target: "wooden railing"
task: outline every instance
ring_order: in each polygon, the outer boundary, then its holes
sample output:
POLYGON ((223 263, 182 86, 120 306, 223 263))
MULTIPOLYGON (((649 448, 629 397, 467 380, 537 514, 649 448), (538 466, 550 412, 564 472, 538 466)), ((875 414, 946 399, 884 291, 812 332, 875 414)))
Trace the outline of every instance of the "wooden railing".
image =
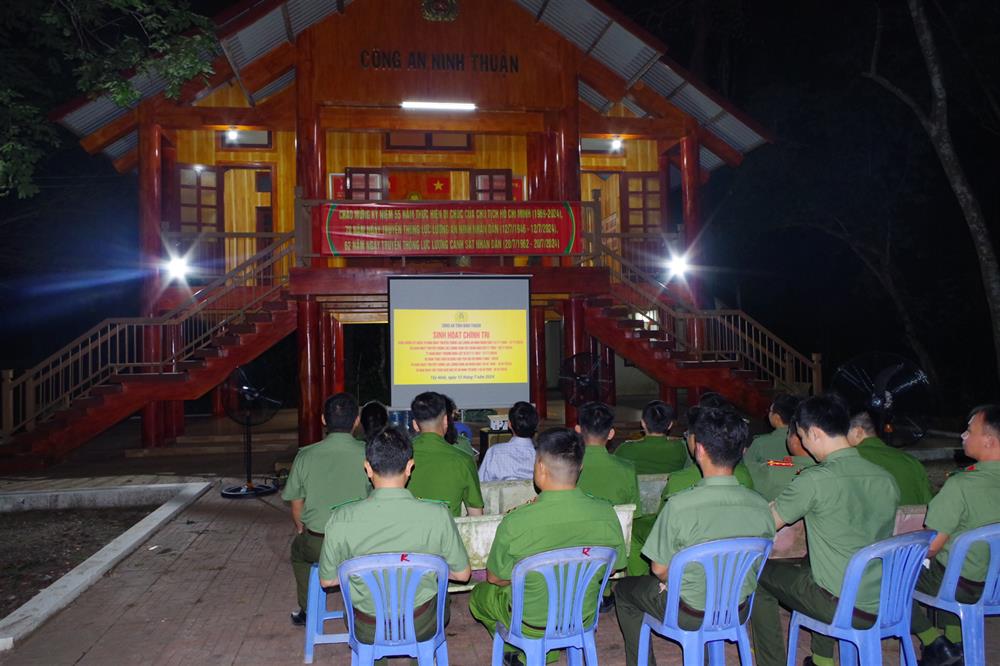
POLYGON ((268 244, 229 271, 200 288, 174 310, 155 318, 118 318, 105 320, 35 366, 15 376, 11 370, 2 371, 0 422, 0 435, 7 436, 22 431, 31 431, 37 423, 115 375, 132 374, 158 374, 176 371, 178 364, 209 343, 234 323, 240 322, 247 313, 259 310, 264 302, 274 298, 286 283, 294 252, 293 234, 271 234, 268 244))
POLYGON ((618 296, 631 311, 634 317, 643 321, 646 328, 664 330, 677 349, 697 361, 736 361, 742 369, 753 371, 753 378, 770 382, 775 388, 799 394, 808 392, 819 393, 822 387, 821 360, 818 354, 807 357, 741 310, 697 310, 668 305, 659 295, 669 292, 669 286, 658 276, 623 255, 619 250, 629 240, 649 243, 661 242, 665 252, 681 240, 674 234, 607 233, 604 228, 618 228, 613 219, 607 218, 602 223, 593 225, 587 236, 585 256, 581 259, 581 264, 608 268, 612 282, 627 287, 618 291, 618 296))

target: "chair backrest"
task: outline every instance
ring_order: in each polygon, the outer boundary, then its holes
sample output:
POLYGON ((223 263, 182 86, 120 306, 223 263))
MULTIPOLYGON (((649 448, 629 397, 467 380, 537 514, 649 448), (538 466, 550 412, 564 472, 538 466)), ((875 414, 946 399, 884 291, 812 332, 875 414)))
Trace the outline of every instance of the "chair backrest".
POLYGON ((677 627, 683 575, 688 568, 700 567, 705 571, 706 593, 702 631, 717 631, 739 626, 743 583, 749 574, 758 578, 772 547, 772 540, 758 537, 740 537, 710 541, 688 547, 675 554, 668 563, 667 598, 663 624, 677 627), (757 569, 751 574, 754 565, 757 569))
POLYGON ((584 627, 583 608, 587 591, 596 575, 603 570, 601 586, 595 592, 595 605, 602 595, 616 560, 616 551, 613 547, 576 547, 552 550, 527 557, 517 562, 512 571, 512 609, 511 632, 520 636, 522 626, 525 584, 528 574, 534 573, 542 576, 546 584, 548 600, 547 619, 545 625, 545 639, 563 638, 587 632, 596 625, 598 614, 595 609, 594 617, 584 627))
POLYGON ((994 523, 970 530, 956 537, 949 554, 948 562, 938 596, 945 600, 954 602, 957 584, 969 550, 974 544, 982 542, 987 544, 990 554, 983 592, 977 604, 989 606, 1000 606, 1000 523, 994 523))
POLYGON ((473 434, 472 430, 470 426, 463 422, 455 422, 454 426, 457 433, 464 435, 472 442, 473 438, 473 434))
POLYGON ((866 568, 876 560, 880 560, 882 569, 879 601, 878 626, 890 628, 911 615, 912 596, 920 570, 931 542, 936 534, 934 530, 922 530, 888 538, 859 550, 853 555, 846 568, 839 601, 832 623, 836 627, 848 628, 852 627, 852 620, 859 586, 866 568))
POLYGON ((413 620, 415 595, 421 579, 428 575, 436 576, 437 588, 437 626, 440 630, 444 625, 444 613, 449 571, 446 561, 439 556, 414 553, 395 552, 357 557, 343 562, 338 569, 338 577, 344 601, 350 635, 355 636, 351 579, 359 580, 366 588, 375 608, 376 630, 374 641, 375 645, 400 645, 417 643, 413 620))

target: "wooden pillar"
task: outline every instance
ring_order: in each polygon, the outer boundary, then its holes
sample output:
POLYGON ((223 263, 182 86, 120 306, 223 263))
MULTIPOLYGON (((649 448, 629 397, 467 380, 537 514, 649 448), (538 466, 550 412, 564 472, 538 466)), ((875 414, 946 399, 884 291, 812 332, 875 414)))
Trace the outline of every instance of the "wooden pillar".
POLYGON ((671 145, 665 141, 657 141, 658 169, 661 197, 661 230, 665 233, 669 233, 673 230, 670 228, 669 207, 670 196, 671 194, 670 187, 670 161, 669 152, 671 145))
POLYGON ((332 313, 321 311, 321 322, 319 331, 320 335, 319 340, 321 364, 321 394, 324 400, 335 393, 334 382, 334 353, 333 318, 332 313))
POLYGON ((547 385, 546 358, 545 323, 545 308, 541 306, 533 306, 530 313, 530 335, 531 339, 530 356, 531 399, 535 406, 540 418, 547 418, 547 400, 546 391, 547 385))
POLYGON ((342 322, 335 317, 331 317, 332 325, 333 355, 333 392, 338 393, 346 390, 345 372, 346 370, 345 353, 344 330, 342 322))
MULTIPOLYGON (((166 439, 175 439, 184 433, 184 400, 173 400, 163 402, 164 435, 166 439)), ((180 325, 174 325, 164 328, 164 341, 165 357, 175 359, 167 370, 174 372, 181 370, 175 361, 182 348, 182 331, 180 325)))
POLYGON ((659 399, 673 407, 677 414, 679 410, 677 388, 673 386, 666 385, 661 383, 659 386, 659 399))
MULTIPOLYGON (((582 199, 581 188, 580 159, 579 116, 579 105, 574 95, 573 103, 554 115, 553 139, 554 143, 553 149, 559 189, 557 199, 561 201, 578 201, 582 199)), ((560 263, 564 266, 573 266, 573 256, 560 256, 560 263)))
MULTIPOLYGON (((305 31, 298 36, 296 43, 296 166, 297 182, 305 199, 327 199, 325 155, 326 151, 325 134, 320 123, 319 106, 313 94, 315 74, 312 57, 314 45, 313 32, 305 31)), ((309 261, 313 268, 323 267, 327 262, 319 258, 309 261)), ((330 260, 334 265, 341 266, 345 260, 339 257, 330 260)))
POLYGON ((687 388, 687 407, 689 408, 698 405, 704 392, 704 388, 699 386, 691 386, 687 388))
MULTIPOLYGON (((698 256, 698 237, 701 231, 700 208, 700 198, 699 194, 701 173, 699 155, 699 145, 697 132, 694 128, 680 140, 680 165, 685 248, 690 259, 698 256)), ((693 303, 696 308, 700 308, 702 299, 699 281, 696 276, 689 276, 688 281, 693 303)))
POLYGON ((218 417, 226 416, 223 392, 220 384, 211 390, 211 412, 213 416, 218 417))
MULTIPOLYGON (((156 301, 160 292, 160 264, 164 258, 161 238, 162 194, 162 132, 160 126, 155 123, 147 104, 140 104, 138 111, 138 144, 139 234, 139 262, 143 275, 140 297, 141 316, 152 317, 156 315, 156 301)), ((163 403, 152 400, 141 409, 141 442, 144 447, 162 446, 164 442, 163 415, 163 403)), ((162 346, 161 331, 159 327, 148 326, 142 331, 143 357, 147 362, 161 359, 162 346)))
MULTIPOLYGON (((564 312, 564 328, 563 332, 564 344, 564 360, 574 355, 587 351, 586 338, 584 327, 584 302, 582 298, 574 297, 565 303, 564 312)), ((567 427, 574 427, 577 422, 577 409, 567 402, 565 406, 565 423, 567 427)))
POLYGON ((305 296, 297 300, 297 338, 299 354, 299 381, 300 389, 299 412, 299 446, 306 446, 322 439, 322 426, 321 422, 322 396, 320 352, 319 346, 320 330, 320 312, 319 303, 312 296, 305 296))
POLYGON ((608 368, 608 376, 605 378, 609 384, 608 391, 608 396, 607 403, 610 405, 617 405, 616 392, 616 376, 615 355, 614 351, 611 347, 602 344, 600 347, 600 352, 602 355, 602 364, 608 368))

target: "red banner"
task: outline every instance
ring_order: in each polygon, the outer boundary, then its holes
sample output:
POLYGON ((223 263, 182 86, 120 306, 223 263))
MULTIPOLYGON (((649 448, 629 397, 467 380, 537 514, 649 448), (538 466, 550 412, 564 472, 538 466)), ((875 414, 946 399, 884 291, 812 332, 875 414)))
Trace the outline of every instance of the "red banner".
POLYGON ((580 204, 576 202, 520 203, 500 202, 392 203, 369 202, 362 204, 325 204, 312 209, 320 252, 327 255, 434 255, 535 255, 572 254, 581 252, 581 219, 580 204))

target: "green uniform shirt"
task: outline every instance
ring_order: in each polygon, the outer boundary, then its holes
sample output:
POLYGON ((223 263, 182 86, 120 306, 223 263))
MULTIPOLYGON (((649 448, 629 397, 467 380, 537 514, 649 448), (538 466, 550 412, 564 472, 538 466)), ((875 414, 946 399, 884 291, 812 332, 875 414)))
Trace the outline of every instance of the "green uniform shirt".
POLYGON ((877 437, 867 437, 855 447, 863 458, 883 468, 893 476, 900 491, 900 505, 921 505, 930 503, 933 494, 926 470, 920 462, 910 454, 889 446, 877 437))
MULTIPOLYGON (((833 595, 839 597, 847 565, 852 556, 862 548, 892 536, 899 499, 899 491, 892 476, 882 468, 862 458, 855 448, 845 448, 833 452, 821 463, 802 471, 774 501, 774 509, 785 523, 792 523, 804 517, 811 569, 815 582, 833 595)), ((877 612, 882 568, 874 564, 863 574, 855 606, 866 611, 877 612)))
POLYGON ((664 435, 647 435, 643 439, 625 442, 615 451, 614 455, 632 462, 637 474, 658 474, 669 473, 683 468, 688 457, 685 440, 678 438, 671 438, 664 435))
MULTIPOLYGON (((367 499, 346 504, 334 510, 327 524, 320 561, 320 578, 326 581, 337 577, 337 568, 346 560, 366 555, 393 552, 410 552, 441 556, 445 559, 451 571, 463 571, 469 564, 468 556, 455 524, 447 508, 443 503, 417 500, 407 489, 395 488, 372 489, 367 499)), ((351 586, 353 607, 369 615, 374 615, 375 611, 366 584, 352 579, 351 586)), ((415 608, 436 596, 437 586, 432 576, 424 576, 416 590, 415 608)))
MULTIPOLYGON (((662 510, 664 501, 677 493, 695 486, 702 478, 701 469, 695 465, 670 474, 661 495, 661 503, 660 510, 662 510)), ((748 489, 754 489, 754 484, 750 472, 742 461, 734 469, 734 476, 739 484, 748 489)))
MULTIPOLYGON (((740 486, 735 476, 702 478, 695 486, 671 497, 660 513, 641 552, 653 561, 667 566, 678 551, 691 546, 718 539, 741 537, 760 537, 774 539, 775 525, 768 503, 758 493, 740 486)), ((706 584, 704 569, 690 565, 683 573, 680 594, 685 603, 692 608, 703 610, 705 606, 706 584)), ((756 585, 755 572, 743 582, 742 598, 749 597, 756 585)))
POLYGON ((816 465, 815 460, 809 456, 784 456, 778 459, 770 459, 760 463, 747 461, 746 466, 753 481, 753 488, 768 501, 774 500, 792 480, 804 469, 816 465))
POLYGON ((461 516, 461 506, 464 501, 467 508, 483 508, 484 502, 482 497, 474 458, 454 447, 436 433, 421 433, 413 439, 413 455, 415 466, 407 487, 417 498, 437 500, 448 503, 452 516, 461 516))
MULTIPOLYGON (((966 471, 950 476, 936 496, 930 501, 925 521, 926 527, 950 535, 948 540, 936 557, 941 563, 946 566, 955 538, 967 531, 993 523, 1000 523, 1000 461, 978 462, 966 471)), ((970 548, 961 573, 962 577, 974 581, 984 581, 990 557, 988 545, 978 542, 970 548)))
POLYGON ((301 448, 297 453, 281 497, 287 501, 305 499, 301 518, 306 528, 315 532, 322 532, 330 515, 332 507, 348 501, 365 497, 370 489, 370 484, 364 469, 364 445, 347 433, 332 433, 320 442, 301 448))
MULTIPOLYGON (((501 579, 510 580, 515 563, 529 556, 545 551, 576 546, 609 546, 615 548, 617 553, 615 569, 623 568, 627 563, 622 529, 614 508, 607 501, 590 497, 578 489, 541 492, 533 503, 522 505, 509 512, 500 522, 487 562, 487 569, 501 579)), ((546 586, 540 575, 528 576, 525 585, 523 622, 536 627, 545 627, 548 604, 546 586)), ((583 615, 586 622, 596 613, 595 595, 588 593, 583 615)), ((506 595, 511 595, 511 586, 499 588, 506 595)), ((595 577, 593 586, 599 586, 600 581, 595 577)))
POLYGON ((788 428, 784 427, 775 428, 772 432, 755 437, 744 455, 744 460, 748 463, 761 463, 771 459, 781 459, 789 454, 786 443, 788 428))
POLYGON ((585 446, 582 471, 577 484, 578 488, 586 493, 616 505, 633 503, 638 508, 640 504, 639 486, 635 468, 631 462, 611 455, 604 446, 585 446))

